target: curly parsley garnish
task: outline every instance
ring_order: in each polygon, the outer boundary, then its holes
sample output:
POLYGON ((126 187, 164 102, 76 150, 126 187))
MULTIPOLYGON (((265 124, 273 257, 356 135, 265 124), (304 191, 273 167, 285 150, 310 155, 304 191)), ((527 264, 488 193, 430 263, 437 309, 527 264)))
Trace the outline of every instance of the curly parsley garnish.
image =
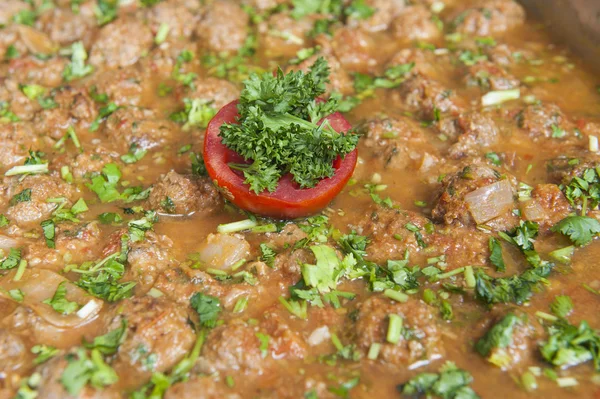
POLYGON ((276 190, 280 178, 289 172, 293 177, 293 181, 303 188, 313 188, 321 179, 334 176, 333 162, 339 156, 343 157, 355 149, 358 142, 358 135, 351 133, 338 133, 326 121, 318 122, 324 117, 334 112, 336 108, 336 100, 331 98, 327 101, 317 101, 317 97, 325 93, 325 85, 328 81, 329 68, 324 58, 319 58, 306 73, 301 71, 284 74, 280 68, 275 76, 267 72, 260 76, 254 73, 246 82, 238 105, 239 115, 238 124, 223 124, 220 129, 220 136, 223 144, 252 163, 229 164, 230 168, 242 171, 251 190, 258 194, 266 190, 272 192, 276 190))

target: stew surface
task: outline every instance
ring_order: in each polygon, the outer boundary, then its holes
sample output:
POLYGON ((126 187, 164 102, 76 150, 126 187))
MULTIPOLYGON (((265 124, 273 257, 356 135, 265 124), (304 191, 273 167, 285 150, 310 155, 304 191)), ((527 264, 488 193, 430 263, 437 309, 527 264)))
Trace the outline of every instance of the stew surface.
POLYGON ((527 18, 521 6, 510 0, 291 0, 200 1, 196 0, 2 0, 0 6, 0 281, 0 398, 394 398, 428 396, 445 398, 598 397, 600 380, 600 290, 598 205, 600 201, 600 97, 597 78, 568 50, 552 43, 544 26, 527 18), (321 56, 331 69, 325 97, 339 98, 337 107, 360 135, 356 170, 345 188, 323 212, 307 219, 284 221, 261 218, 233 207, 206 175, 202 152, 206 125, 220 108, 237 99, 251 74, 308 69, 321 56))

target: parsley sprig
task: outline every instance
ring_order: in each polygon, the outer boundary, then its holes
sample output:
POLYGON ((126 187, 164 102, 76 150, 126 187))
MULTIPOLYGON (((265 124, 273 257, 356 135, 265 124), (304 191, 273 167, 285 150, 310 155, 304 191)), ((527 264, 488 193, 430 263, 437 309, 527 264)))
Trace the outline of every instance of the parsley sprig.
POLYGON ((275 75, 267 72, 260 76, 254 73, 245 83, 238 106, 240 116, 237 124, 223 124, 220 129, 220 136, 224 145, 241 155, 248 163, 228 165, 233 169, 242 171, 251 190, 258 194, 266 190, 273 192, 277 187, 280 178, 289 172, 293 177, 293 181, 303 188, 314 187, 321 179, 332 176, 335 172, 333 162, 339 156, 343 157, 354 150, 358 142, 358 135, 351 133, 337 133, 327 121, 319 122, 323 117, 333 113, 336 108, 336 100, 331 98, 327 101, 317 101, 317 97, 325 93, 325 85, 328 81, 329 69, 327 62, 321 57, 311 67, 307 73, 300 71, 284 74, 280 68, 275 75))

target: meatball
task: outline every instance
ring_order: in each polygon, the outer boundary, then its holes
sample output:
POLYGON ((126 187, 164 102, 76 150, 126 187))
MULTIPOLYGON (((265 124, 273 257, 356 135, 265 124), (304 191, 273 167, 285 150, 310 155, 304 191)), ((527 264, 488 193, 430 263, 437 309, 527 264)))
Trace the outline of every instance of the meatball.
POLYGON ((383 168, 394 170, 401 170, 410 167, 419 169, 425 166, 425 160, 429 158, 427 155, 436 151, 434 147, 429 143, 422 129, 417 122, 410 118, 406 117, 399 117, 395 118, 378 119, 367 122, 361 129, 364 134, 364 139, 361 143, 370 150, 372 158, 382 163, 383 168))
POLYGON ((520 83, 518 79, 513 76, 501 67, 489 61, 481 61, 473 65, 468 67, 465 79, 466 86, 475 86, 480 88, 485 91, 494 90, 506 90, 519 87, 520 83))
POLYGON ((308 16, 298 20, 294 18, 287 13, 275 13, 266 21, 259 26, 259 31, 264 34, 261 44, 265 48, 265 53, 270 57, 279 57, 288 59, 294 57, 298 50, 299 50, 307 45, 306 37, 313 27, 314 23, 314 19, 308 16))
POLYGON ((2 359, 2 372, 7 373, 18 371, 26 366, 28 361, 28 349, 24 341, 17 335, 3 328, 0 328, 0 355, 2 359))
POLYGON ((72 126, 78 128, 87 129, 97 117, 96 105, 87 92, 83 89, 76 89, 68 86, 57 90, 54 94, 53 98, 57 105, 55 108, 42 110, 36 114, 33 121, 40 133, 48 135, 57 140, 63 137, 68 127, 72 126))
POLYGON ((230 0, 223 0, 209 3, 205 12, 201 20, 196 29, 196 33, 204 47, 211 51, 218 52, 237 52, 244 44, 248 35, 249 17, 239 4, 230 0))
POLYGON ((522 6, 512 0, 480 0, 475 2, 475 6, 462 11, 453 19, 452 24, 456 31, 462 33, 483 36, 500 33, 507 31, 523 24, 525 20, 525 12, 522 6))
POLYGON ((146 296, 126 299, 114 305, 108 314, 106 332, 122 327, 122 320, 127 320, 127 333, 125 341, 120 345, 112 366, 118 374, 122 373, 138 375, 138 379, 131 379, 135 382, 150 377, 153 372, 164 372, 170 369, 190 351, 196 339, 194 332, 188 321, 186 310, 172 302, 161 298, 154 298, 146 296))
POLYGON ((425 226, 430 222, 426 218, 413 212, 386 208, 368 208, 361 214, 365 215, 356 222, 356 230, 370 239, 368 254, 369 260, 379 263, 383 263, 391 259, 404 259, 406 250, 410 252, 411 260, 422 248, 427 246, 430 239, 430 235, 426 233, 425 226))
POLYGON ((38 19, 38 24, 41 25, 41 30, 48 34, 49 38, 63 46, 69 45, 74 42, 81 41, 86 45, 90 45, 97 26, 93 5, 89 2, 79 5, 79 12, 75 13, 69 8, 55 7, 43 13, 38 19))
POLYGON ((183 38, 189 39, 194 31, 194 27, 197 22, 197 17, 187 9, 179 4, 174 2, 162 2, 157 4, 153 7, 149 8, 147 16, 153 32, 157 32, 162 24, 166 24, 169 28, 167 40, 172 41, 177 41, 183 38))
POLYGON ((396 101, 404 105, 408 111, 417 113, 424 118, 431 120, 435 119, 436 110, 443 113, 458 113, 463 106, 461 100, 457 97, 453 91, 445 88, 438 82, 419 74, 417 74, 408 78, 393 94, 396 101))
POLYGON ((513 210, 518 208, 515 197, 516 191, 516 179, 508 174, 504 176, 495 170, 484 165, 476 164, 471 164, 452 174, 447 175, 443 180, 435 199, 432 214, 434 220, 448 224, 469 225, 477 225, 484 224, 496 230, 508 230, 518 224, 518 218, 514 215, 513 210))
POLYGON ((446 118, 440 121, 439 128, 441 133, 456 141, 448 149, 449 155, 455 159, 478 155, 481 151, 497 143, 499 138, 499 130, 493 120, 488 116, 482 113, 475 112, 461 114, 456 118, 446 118))
POLYGON ((163 271, 156 280, 154 287, 164 294, 168 298, 180 304, 188 305, 191 297, 197 292, 201 292, 208 295, 219 297, 224 295, 225 290, 212 276, 205 272, 197 269, 193 269, 184 264, 182 264, 177 267, 169 268, 163 271))
POLYGON ((20 88, 20 82, 18 82, 11 77, 2 79, 0 76, 0 101, 9 104, 9 110, 15 114, 20 120, 31 120, 37 111, 41 108, 38 102, 30 99, 24 94, 20 88))
POLYGON ((56 87, 62 84, 63 80, 62 74, 66 66, 69 62, 65 57, 53 57, 44 61, 40 60, 34 56, 27 56, 25 57, 13 60, 8 65, 8 74, 14 79, 23 84, 37 84, 46 87, 56 87))
POLYGON ((442 54, 437 54, 429 50, 416 48, 406 48, 396 52, 387 63, 388 68, 400 65, 414 64, 406 76, 410 76, 419 74, 434 79, 448 79, 447 73, 449 68, 453 68, 450 57, 442 54))
POLYGON ((261 374, 273 359, 269 356, 263 356, 261 349, 261 342, 257 333, 261 333, 258 329, 247 324, 238 319, 234 319, 228 323, 215 328, 207 336, 198 365, 199 370, 203 373, 210 374, 217 372, 228 373, 257 374, 261 374))
POLYGON ((139 19, 133 18, 119 19, 101 29, 97 38, 91 48, 89 63, 95 66, 105 66, 109 68, 127 67, 136 63, 151 47, 153 43, 153 36, 149 27, 139 19))
POLYGON ((34 241, 27 247, 27 251, 24 258, 28 260, 30 265, 34 267, 48 268, 57 271, 63 270, 65 262, 81 264, 83 262, 96 260, 100 255, 102 244, 102 233, 97 222, 79 224, 61 223, 56 226, 55 233, 55 249, 48 248, 44 241, 34 241))
POLYGON ((142 81, 142 75, 136 66, 127 68, 108 70, 103 71, 92 76, 89 81, 88 88, 95 88, 98 93, 107 94, 111 101, 120 106, 137 106, 141 104, 142 94, 144 87, 142 81))
POLYGON ((148 203, 149 207, 162 213, 185 215, 206 215, 211 214, 221 209, 223 205, 223 201, 218 191, 208 178, 200 178, 189 175, 181 175, 173 171, 171 171, 165 175, 153 186, 152 191, 148 199, 148 203))
POLYGON ((372 53, 375 47, 375 43, 371 37, 365 32, 358 29, 353 29, 344 27, 335 31, 331 40, 331 46, 333 53, 344 69, 350 72, 360 72, 365 73, 371 71, 375 66, 377 62, 372 53))
POLYGON ((540 232, 549 232, 552 226, 569 215, 573 210, 563 193, 557 185, 553 184, 540 184, 535 186, 531 193, 531 199, 521 204, 522 215, 525 219, 534 221, 538 223, 540 228, 540 232))
POLYGON ((526 363, 532 356, 533 350, 536 346, 536 339, 540 334, 528 321, 529 316, 521 311, 517 311, 508 313, 504 315, 496 315, 483 322, 488 326, 486 333, 475 343, 475 349, 491 363, 504 370, 514 369, 522 363, 526 363), (497 337, 501 335, 503 337, 509 337, 509 342, 498 342, 497 337))
POLYGON ((69 162, 67 158, 60 163, 69 166, 69 170, 73 176, 75 180, 80 181, 90 178, 100 173, 105 165, 109 163, 120 163, 119 154, 115 152, 111 152, 104 148, 96 145, 93 149, 86 149, 86 151, 78 154, 69 162))
POLYGON ((405 303, 399 303, 380 296, 372 296, 359 305, 356 321, 351 321, 351 333, 356 344, 365 354, 374 343, 381 344, 378 360, 398 366, 408 367, 419 361, 431 361, 441 358, 444 352, 442 341, 441 331, 436 321, 436 317, 433 311, 429 306, 418 300, 412 299, 405 303), (398 343, 394 344, 386 341, 386 336, 388 328, 390 315, 399 315, 403 320, 403 333, 398 343))
POLYGON ((418 5, 404 8, 392 22, 392 27, 395 38, 404 41, 422 40, 425 41, 435 41, 441 37, 442 32, 434 21, 433 16, 430 10, 423 6, 418 5))
POLYGON ((19 122, 15 123, 0 123, 0 166, 3 170, 21 163, 29 156, 29 150, 38 150, 42 149, 44 145, 44 141, 35 133, 33 124, 29 122, 19 122))
POLYGON ((567 185, 571 183, 572 179, 576 177, 581 177, 586 170, 596 168, 600 165, 600 157, 596 154, 587 152, 583 152, 579 154, 571 156, 562 156, 547 161, 546 166, 548 172, 548 176, 551 182, 558 184, 563 184, 567 185))
POLYGON ((532 139, 536 140, 542 138, 552 138, 561 139, 573 136, 574 125, 572 123, 557 105, 553 104, 549 104, 537 105, 535 104, 527 106, 516 115, 516 120, 519 127, 525 130, 532 139))
POLYGON ((347 24, 352 27, 357 26, 360 28, 370 32, 376 32, 383 31, 388 29, 392 21, 406 6, 404 0, 366 0, 363 2, 373 10, 373 14, 366 18, 352 18, 352 16, 348 19, 347 24))
POLYGON ((192 99, 201 99, 209 103, 216 109, 220 109, 225 105, 239 98, 240 91, 238 87, 232 83, 226 80, 210 77, 198 79, 194 82, 194 89, 190 92, 185 92, 185 97, 192 99))
POLYGON ((123 277, 123 281, 136 281, 137 284, 135 288, 136 294, 141 295, 145 293, 151 288, 159 274, 164 270, 174 267, 177 263, 174 256, 171 251, 172 241, 167 237, 163 235, 158 235, 152 232, 146 232, 144 240, 131 243, 127 258, 128 266, 123 277))
POLYGON ((154 111, 147 109, 129 107, 119 109, 112 113, 107 119, 104 131, 113 144, 118 148, 121 153, 127 152, 132 145, 136 145, 139 149, 151 150, 161 148, 177 141, 177 137, 180 130, 179 126, 175 123, 169 120, 161 119, 156 119, 156 115, 154 111))
MULTIPOLYGON (((46 399, 76 399, 68 393, 60 381, 62 375, 69 363, 68 356, 77 356, 74 354, 70 354, 65 356, 54 357, 47 362, 39 366, 36 370, 41 376, 39 387, 37 389, 38 397, 46 399)), ((84 386, 77 396, 80 399, 119 399, 121 396, 118 391, 108 387, 101 390, 97 390, 89 386, 84 386)))
POLYGON ((2 192, 2 197, 0 205, 3 208, 7 207, 5 215, 14 223, 20 227, 26 229, 35 227, 39 227, 40 222, 50 217, 52 212, 57 208, 58 204, 54 202, 48 202, 48 198, 65 198, 68 208, 75 193, 74 188, 58 177, 47 175, 29 175, 24 178, 16 177, 5 178, 0 186, 0 192, 2 192))

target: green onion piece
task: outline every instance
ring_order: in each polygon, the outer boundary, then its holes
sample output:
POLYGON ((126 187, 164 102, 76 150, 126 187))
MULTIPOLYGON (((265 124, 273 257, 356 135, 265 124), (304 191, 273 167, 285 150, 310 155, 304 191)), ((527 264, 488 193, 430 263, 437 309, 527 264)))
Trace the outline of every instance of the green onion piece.
POLYGON ((273 223, 269 223, 271 224, 261 225, 251 228, 252 233, 261 233, 276 232, 277 230, 277 226, 273 223))
POLYGON ((464 273, 465 269, 465 267, 461 267, 438 275, 436 277, 437 280, 445 279, 459 274, 462 273, 464 273))
POLYGON ((170 30, 170 29, 169 25, 165 23, 161 23, 155 37, 155 43, 158 45, 164 42, 166 39, 170 30))
POLYGON ((18 268, 13 279, 13 281, 20 281, 24 273, 28 263, 27 262, 26 260, 22 259, 19 264, 18 268))
POLYGON ((248 300, 249 302, 249 297, 240 297, 236 302, 233 309, 233 313, 241 313, 247 308, 248 300))
POLYGON ((163 292, 153 287, 148 291, 147 295, 154 298, 158 298, 163 296, 164 295, 163 292))
POLYGON ((15 166, 5 172, 5 176, 12 176, 24 174, 39 174, 48 172, 48 163, 40 164, 23 165, 15 166))
POLYGON ((239 221, 226 224, 217 225, 217 232, 224 234, 233 233, 246 230, 251 229, 257 226, 258 224, 256 221, 249 219, 239 221))
POLYGON ((396 314, 389 314, 389 324, 387 333, 386 338, 387 342, 393 344, 397 344, 400 340, 402 332, 403 325, 403 321, 402 317, 396 314))
POLYGON ((464 270, 464 275, 466 286, 469 288, 474 288, 476 285, 476 280, 474 274, 473 267, 471 266, 466 266, 464 270))
POLYGON ((518 89, 491 91, 482 96, 481 101, 483 106, 488 106, 497 105, 503 103, 507 101, 518 99, 520 98, 520 89, 516 88, 518 89))
POLYGON ((384 291, 384 295, 389 298, 395 301, 403 303, 408 301, 409 298, 408 295, 402 292, 391 289, 387 289, 384 291))
POLYGON ((560 377, 562 378, 557 378, 556 381, 557 385, 562 388, 569 387, 577 386, 578 384, 578 380, 572 377, 560 377))
POLYGON ((575 248, 574 246, 570 246, 562 248, 553 251, 548 254, 551 258, 560 263, 565 264, 570 264, 575 248))
POLYGON ((370 360, 376 360, 379 354, 381 348, 381 344, 379 343, 372 343, 370 347, 368 352, 367 357, 370 360))
POLYGON ((558 321, 558 317, 555 316, 545 312, 539 311, 538 311, 534 314, 539 318, 550 322, 554 322, 558 321))
POLYGON ((531 392, 537 389, 538 386, 536 378, 533 373, 532 374, 529 370, 521 375, 521 382, 523 387, 527 392, 531 392))

